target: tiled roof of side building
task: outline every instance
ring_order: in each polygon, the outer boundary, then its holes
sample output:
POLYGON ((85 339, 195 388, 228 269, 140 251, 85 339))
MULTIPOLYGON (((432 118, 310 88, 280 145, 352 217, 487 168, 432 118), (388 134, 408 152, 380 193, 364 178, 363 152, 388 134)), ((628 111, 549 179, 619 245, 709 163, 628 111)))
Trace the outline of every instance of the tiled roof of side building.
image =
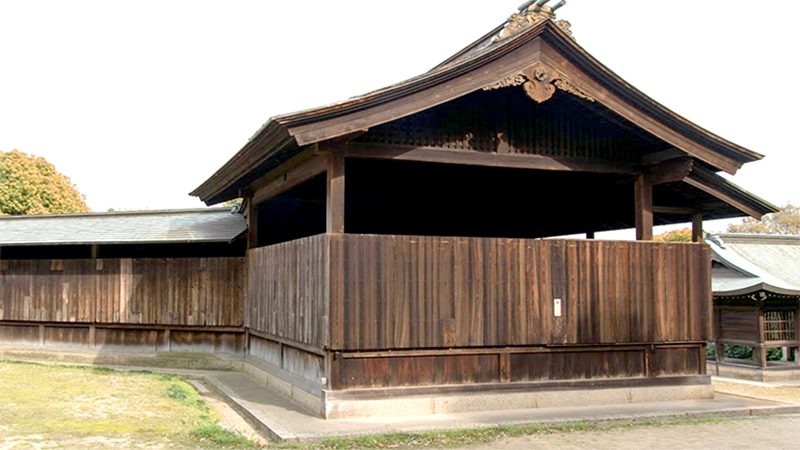
POLYGON ((205 209, 92 213, 30 216, 0 216, 0 246, 82 245, 105 244, 157 244, 180 243, 230 242, 243 233, 247 227, 244 217, 228 208, 211 208, 205 209))
POLYGON ((712 272, 712 290, 715 296, 746 295, 763 290, 782 295, 800 296, 800 236, 784 236, 749 234, 723 234, 710 237, 706 241, 711 247, 714 261, 725 267, 715 268, 712 272))

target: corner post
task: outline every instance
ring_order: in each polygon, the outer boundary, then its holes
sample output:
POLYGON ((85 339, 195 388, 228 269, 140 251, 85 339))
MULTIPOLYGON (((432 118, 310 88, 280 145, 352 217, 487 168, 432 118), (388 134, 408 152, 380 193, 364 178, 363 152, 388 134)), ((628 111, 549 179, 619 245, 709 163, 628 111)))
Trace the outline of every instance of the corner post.
POLYGON ((327 196, 326 200, 327 212, 327 233, 333 233, 340 234, 345 232, 345 162, 344 151, 341 149, 336 149, 330 154, 327 172, 327 196))
POLYGON ((692 215, 692 243, 702 243, 703 239, 703 214, 699 212, 692 215))
POLYGON ((765 313, 762 306, 759 306, 757 314, 758 340, 756 348, 755 346, 753 356, 756 363, 760 368, 765 369, 767 366, 767 349, 765 345, 766 340, 765 337, 765 313))
POLYGON ((652 186, 647 180, 645 175, 639 175, 635 181, 635 211, 636 239, 640 241, 649 241, 653 239, 653 213, 652 190, 652 186))
POLYGON ((245 200, 247 203, 247 248, 250 249, 258 247, 258 209, 254 203, 254 199, 252 195, 249 195, 245 200))

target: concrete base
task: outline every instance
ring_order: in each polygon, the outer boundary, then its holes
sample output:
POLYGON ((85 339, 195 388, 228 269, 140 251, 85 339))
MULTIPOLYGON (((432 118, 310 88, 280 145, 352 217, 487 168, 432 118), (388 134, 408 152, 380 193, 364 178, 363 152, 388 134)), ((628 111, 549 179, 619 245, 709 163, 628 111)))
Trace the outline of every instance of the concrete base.
POLYGON ((582 407, 544 407, 513 410, 468 412, 447 414, 409 416, 393 418, 379 417, 344 420, 326 420, 298 406, 245 374, 229 372, 209 375, 204 377, 209 386, 221 394, 226 401, 252 423, 262 434, 277 442, 313 442, 336 437, 351 437, 390 433, 411 433, 509 425, 582 423, 651 422, 721 418, 727 419, 772 414, 800 414, 800 406, 782 404, 761 400, 725 395, 716 395, 714 399, 612 404, 582 407))
POLYGON ((765 369, 742 364, 707 362, 707 372, 716 376, 727 378, 731 378, 769 383, 782 382, 800 381, 800 366, 785 365, 785 366, 770 367, 765 369))
POLYGON ((244 360, 240 357, 224 354, 161 352, 133 352, 129 353, 119 352, 103 352, 84 350, 67 351, 44 348, 16 347, 0 346, 0 360, 8 360, 43 363, 73 364, 107 366, 124 366, 215 371, 243 371, 244 360))
POLYGON ((325 419, 354 419, 374 417, 396 417, 462 413, 469 412, 515 410, 560 407, 580 407, 604 405, 710 399, 715 398, 709 376, 692 376, 688 377, 667 377, 663 379, 626 379, 604 380, 598 385, 598 380, 585 380, 574 382, 549 382, 473 385, 466 390, 455 387, 407 388, 349 391, 325 391, 324 396, 325 419))

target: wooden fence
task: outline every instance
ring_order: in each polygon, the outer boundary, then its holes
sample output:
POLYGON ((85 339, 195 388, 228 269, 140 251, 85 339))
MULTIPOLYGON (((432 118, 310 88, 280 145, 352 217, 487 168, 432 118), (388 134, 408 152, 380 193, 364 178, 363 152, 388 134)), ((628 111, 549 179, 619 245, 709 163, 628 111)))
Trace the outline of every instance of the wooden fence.
POLYGON ((43 346, 135 348, 154 350, 220 351, 240 353, 243 348, 244 291, 241 283, 244 276, 244 258, 188 258, 184 259, 133 259, 0 261, 0 340, 6 343, 43 346))
POLYGON ((354 235, 331 235, 331 348, 335 350, 362 350, 551 345, 602 345, 636 343, 703 342, 711 339, 712 300, 711 296, 709 249, 704 245, 644 242, 537 240, 354 235))
POLYGON ((0 262, 0 320, 15 321, 190 325, 199 326, 243 326, 243 290, 239 281, 244 275, 244 258, 182 259, 53 260, 18 261, 12 260, 0 262))

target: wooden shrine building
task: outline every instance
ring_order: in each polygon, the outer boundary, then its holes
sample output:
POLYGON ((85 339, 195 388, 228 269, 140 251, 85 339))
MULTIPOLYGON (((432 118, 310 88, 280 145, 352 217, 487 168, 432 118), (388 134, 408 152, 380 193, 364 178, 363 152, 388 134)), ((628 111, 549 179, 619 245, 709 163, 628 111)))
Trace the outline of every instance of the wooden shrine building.
POLYGON ((712 339, 711 252, 700 240, 702 220, 768 214, 777 209, 721 177, 763 157, 713 134, 675 114, 618 77, 576 43, 566 22, 557 20, 544 0, 515 13, 509 21, 426 73, 387 88, 329 106, 271 118, 235 156, 192 193, 209 204, 245 197, 248 231, 246 304, 247 360, 251 372, 324 417, 335 418, 387 413, 416 414, 488 409, 712 397, 706 369, 706 342, 712 339), (694 222, 696 243, 653 243, 653 224, 694 222), (547 239, 552 237, 635 227, 637 242, 547 239))
POLYGON ((768 381, 800 379, 800 358, 798 354, 800 321, 800 237, 750 234, 723 234, 706 238, 712 252, 712 286, 715 309, 714 319, 716 359, 712 368, 718 375, 768 381), (751 348, 753 356, 751 360, 726 358, 724 348, 727 344, 751 348), (781 361, 767 361, 768 349, 783 348, 781 361))

